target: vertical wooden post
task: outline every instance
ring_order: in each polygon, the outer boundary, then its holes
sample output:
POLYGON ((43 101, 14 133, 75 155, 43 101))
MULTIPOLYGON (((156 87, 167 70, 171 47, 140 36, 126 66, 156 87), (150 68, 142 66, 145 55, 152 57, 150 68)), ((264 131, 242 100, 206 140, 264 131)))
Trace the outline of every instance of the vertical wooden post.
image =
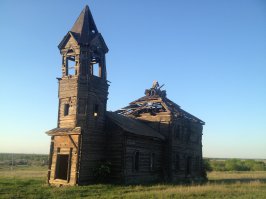
POLYGON ((69 154, 68 165, 67 180, 69 183, 71 176, 71 168, 72 160, 71 162, 72 158, 72 152, 73 148, 70 148, 69 154))

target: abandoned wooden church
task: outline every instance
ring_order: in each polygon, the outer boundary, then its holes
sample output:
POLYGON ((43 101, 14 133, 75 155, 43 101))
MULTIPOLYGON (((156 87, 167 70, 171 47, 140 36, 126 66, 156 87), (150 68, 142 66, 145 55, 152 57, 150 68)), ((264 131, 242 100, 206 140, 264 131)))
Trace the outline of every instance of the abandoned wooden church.
POLYGON ((51 138, 48 178, 48 183, 54 185, 79 185, 95 183, 100 174, 104 176, 106 182, 131 184, 157 182, 176 182, 188 179, 200 180, 204 178, 204 171, 202 157, 202 131, 204 122, 180 108, 181 107, 166 97, 166 91, 161 89, 158 82, 154 81, 153 86, 145 91, 145 96, 133 101, 126 107, 114 112, 105 111, 108 97, 108 86, 105 55, 108 51, 107 45, 98 30, 88 6, 86 6, 71 29, 65 36, 58 47, 62 56, 62 77, 58 78, 59 88, 58 94, 59 98, 58 119, 58 127, 46 132, 51 138))

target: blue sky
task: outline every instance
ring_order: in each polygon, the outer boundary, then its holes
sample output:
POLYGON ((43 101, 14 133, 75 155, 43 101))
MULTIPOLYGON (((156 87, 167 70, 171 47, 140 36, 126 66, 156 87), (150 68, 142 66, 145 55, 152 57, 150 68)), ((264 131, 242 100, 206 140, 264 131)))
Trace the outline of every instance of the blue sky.
POLYGON ((50 138, 43 132, 56 127, 58 102, 57 95, 57 82, 56 77, 61 77, 61 57, 57 46, 63 37, 71 28, 84 6, 88 4, 91 10, 98 29, 102 34, 110 50, 107 56, 108 79, 112 82, 109 91, 108 110, 115 110, 144 95, 144 90, 150 87, 153 80, 158 80, 167 91, 167 96, 178 104, 185 110, 200 118, 206 122, 203 133, 203 151, 205 157, 266 158, 266 2, 262 0, 234 0, 212 1, 182 0, 154 1, 150 0, 142 1, 117 0, 77 1, 37 1, 1 0, 0 5, 0 36, 1 40, 0 67, 1 98, 0 133, 1 139, 0 152, 43 153, 48 153, 50 138))

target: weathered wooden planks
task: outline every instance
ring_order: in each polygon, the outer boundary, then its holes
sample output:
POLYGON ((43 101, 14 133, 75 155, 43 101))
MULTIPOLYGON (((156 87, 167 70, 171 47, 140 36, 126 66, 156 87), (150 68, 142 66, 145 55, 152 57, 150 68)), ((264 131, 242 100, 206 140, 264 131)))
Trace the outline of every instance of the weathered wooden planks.
POLYGON ((131 102, 128 106, 113 113, 106 111, 109 84, 107 80, 105 55, 108 49, 101 35, 98 31, 88 7, 86 6, 71 30, 66 35, 58 46, 62 57, 62 77, 58 79, 59 87, 58 96, 59 100, 57 128, 51 130, 47 132, 51 139, 48 174, 48 183, 55 185, 81 185, 95 182, 95 171, 103 161, 109 161, 111 165, 111 172, 106 181, 126 184, 160 182, 164 181, 175 182, 186 179, 196 179, 204 177, 202 157, 202 133, 204 122, 182 109, 166 97, 166 91, 162 90, 157 81, 153 82, 152 88, 145 90, 145 96, 131 102))

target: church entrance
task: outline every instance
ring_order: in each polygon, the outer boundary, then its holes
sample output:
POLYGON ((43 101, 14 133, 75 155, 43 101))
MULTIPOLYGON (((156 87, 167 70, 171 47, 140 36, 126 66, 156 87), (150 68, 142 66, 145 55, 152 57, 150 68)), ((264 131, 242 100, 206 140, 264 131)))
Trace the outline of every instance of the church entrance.
POLYGON ((62 154, 58 154, 57 157, 56 174, 56 179, 68 180, 66 179, 68 179, 68 175, 69 159, 69 155, 62 154))

